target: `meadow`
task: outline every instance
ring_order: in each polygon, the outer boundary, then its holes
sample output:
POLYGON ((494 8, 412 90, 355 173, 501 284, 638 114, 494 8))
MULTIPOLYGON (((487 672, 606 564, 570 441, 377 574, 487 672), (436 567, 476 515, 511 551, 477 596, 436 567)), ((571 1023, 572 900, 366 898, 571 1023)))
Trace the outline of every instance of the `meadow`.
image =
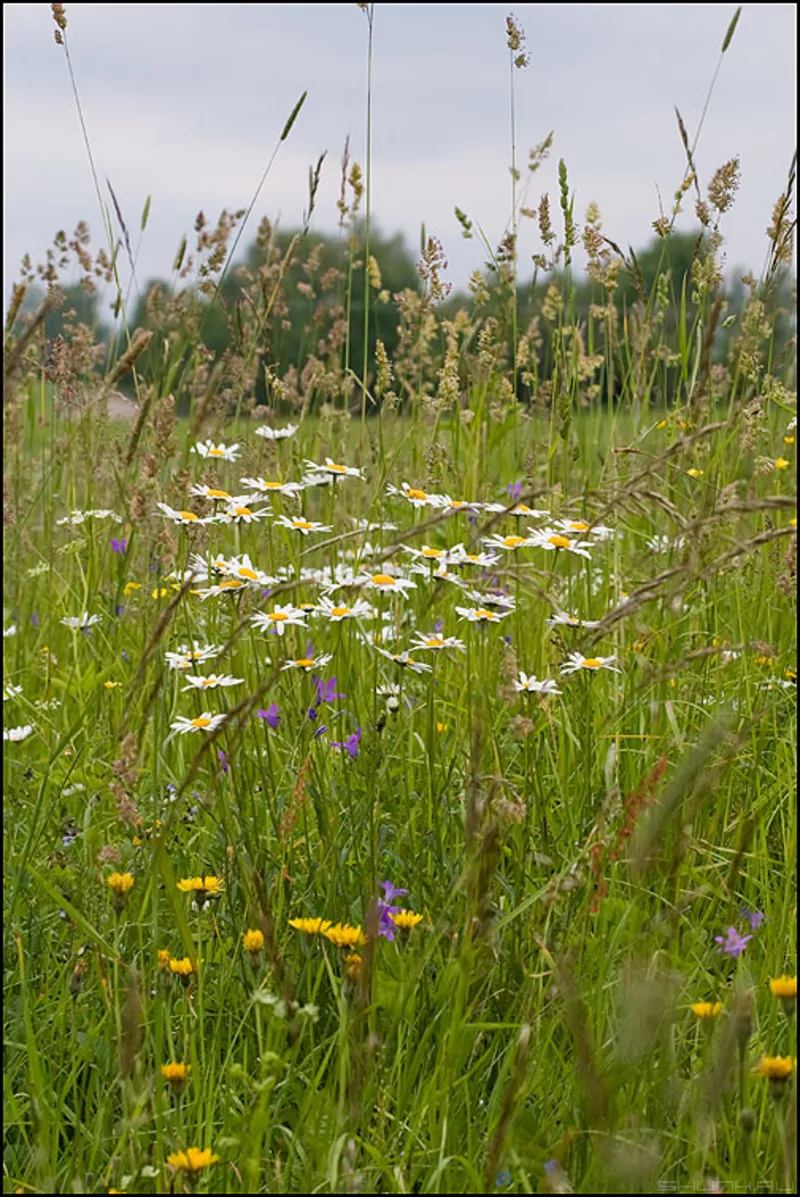
MULTIPOLYGON (((39 309, 25 312, 23 278, 6 321, 4 377, 4 1192, 793 1192, 796 1188, 796 622, 795 347, 778 286, 792 262, 794 168, 771 217, 765 266, 736 314, 725 305, 720 260, 737 170, 728 162, 702 183, 683 124, 688 166, 661 229, 663 262, 646 289, 635 258, 604 239, 596 209, 578 226, 564 165, 561 195, 537 210, 545 288, 531 318, 520 315, 513 207, 508 233, 464 308, 443 317, 445 255, 435 238, 422 239, 418 289, 383 299, 352 168, 342 217, 350 266, 330 282, 342 312, 319 301, 321 350, 300 369, 283 367, 267 339, 305 233, 277 251, 265 224, 262 266, 237 274, 233 221, 198 233, 191 275, 181 248, 170 295, 153 295, 147 328, 129 325, 120 261, 75 237, 83 280, 107 276, 118 289, 111 343, 65 312, 55 339, 44 322, 59 307, 58 246, 37 275, 50 287, 39 309), (362 272, 367 293, 400 313, 395 353, 369 339, 369 315, 350 336, 353 274, 362 272), (671 220, 694 202, 701 230, 688 274, 671 272, 671 220), (580 240, 600 299, 578 314, 571 255, 580 240), (238 336, 216 360, 203 339, 206 318, 216 308, 238 336), (122 384, 138 402, 132 423, 108 419, 109 392, 122 384), (230 271, 247 300, 224 308, 221 284, 230 271), (624 276, 636 291, 628 307, 614 304, 624 276)), ((509 20, 510 77, 524 66, 524 34, 509 20)), ((64 9, 53 4, 57 33, 67 39, 64 9)))

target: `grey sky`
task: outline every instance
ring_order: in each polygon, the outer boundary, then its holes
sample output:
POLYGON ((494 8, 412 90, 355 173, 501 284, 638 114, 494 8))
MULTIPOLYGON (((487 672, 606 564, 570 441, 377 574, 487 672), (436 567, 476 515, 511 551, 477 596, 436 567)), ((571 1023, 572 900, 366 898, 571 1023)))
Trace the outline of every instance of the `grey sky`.
MULTIPOLYGON (((201 208, 209 218, 248 204, 290 110, 305 89, 309 99, 280 152, 253 214, 252 233, 263 214, 295 228, 306 205, 308 166, 328 149, 314 227, 335 229, 341 152, 349 132, 352 156, 364 166, 367 20, 355 3, 253 5, 67 4, 69 46, 98 174, 111 180, 130 228, 137 230, 144 200, 152 195, 151 215, 139 255, 139 278, 168 274, 177 245, 201 208)), ((555 130, 552 158, 532 180, 531 207, 546 189, 556 206, 558 158, 565 158, 579 222, 592 199, 600 205, 606 234, 623 245, 644 245, 659 212, 656 184, 667 208, 686 165, 673 110, 677 103, 693 138, 734 5, 517 5, 512 8, 527 37, 531 66, 515 73, 518 163, 525 174, 528 149, 555 130)), ((383 232, 402 231, 416 250, 421 222, 443 241, 453 283, 461 288, 485 257, 479 241, 463 241, 452 210, 458 205, 498 244, 510 213, 509 77, 504 4, 378 4, 375 11, 372 215, 383 232)), ((87 220, 95 247, 101 244, 102 225, 63 51, 55 45, 49 4, 5 4, 5 154, 4 301, 26 250, 39 262, 56 231, 87 220)), ((791 4, 746 5, 723 63, 696 154, 703 186, 723 161, 740 154, 743 179, 735 207, 725 220, 728 265, 762 269, 771 207, 783 188, 795 141, 795 6, 791 4)), ((530 225, 521 237, 521 273, 540 245, 530 225)))

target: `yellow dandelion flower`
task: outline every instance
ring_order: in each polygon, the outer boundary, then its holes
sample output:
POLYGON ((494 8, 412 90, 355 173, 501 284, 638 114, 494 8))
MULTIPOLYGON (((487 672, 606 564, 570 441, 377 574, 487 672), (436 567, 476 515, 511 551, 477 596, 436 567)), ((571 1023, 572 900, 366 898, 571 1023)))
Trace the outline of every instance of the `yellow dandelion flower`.
POLYGON ((170 956, 169 963, 169 968, 172 973, 179 976, 184 987, 188 987, 190 983, 192 975, 195 971, 191 961, 188 957, 183 958, 179 960, 170 956))
POLYGON ((359 976, 362 963, 362 957, 357 953, 353 953, 345 958, 346 974, 350 980, 354 980, 359 976))
POLYGON ((127 598, 134 592, 142 589, 142 584, 132 581, 128 581, 123 588, 123 593, 127 598))
POLYGON ((195 1147, 190 1147, 184 1151, 178 1151, 167 1156, 167 1162, 170 1167, 191 1174, 196 1174, 219 1161, 219 1156, 212 1154, 210 1147, 203 1150, 195 1147))
POLYGON ((790 1057, 773 1057, 763 1056, 754 1070, 754 1074, 773 1081, 785 1081, 790 1077, 794 1067, 794 1060, 790 1057))
POLYGON ((705 471, 694 467, 687 470, 686 472, 688 476, 694 479, 701 477, 705 471))
POLYGON ((135 879, 131 873, 118 873, 114 872, 107 879, 107 884, 114 894, 120 896, 124 896, 132 889, 135 879))
POLYGON ((701 1020, 716 1018, 721 1012, 723 1007, 722 1002, 711 1002, 708 1001, 691 1004, 691 1011, 701 1020))
POLYGON ((157 964, 159 969, 166 972, 170 966, 171 953, 166 949, 160 949, 157 954, 157 964))
POLYGON ((786 436, 782 439, 784 439, 784 443, 790 446, 794 443, 795 438, 792 436, 786 436))
POLYGON ((423 916, 412 911, 406 910, 401 910, 396 913, 389 912, 389 916, 393 924, 399 929, 403 931, 409 931, 416 926, 422 921, 423 916))
POLYGON ((297 930, 302 931, 309 935, 324 934, 332 925, 331 920, 327 920, 320 918, 299 918, 290 920, 288 925, 297 930))
POLYGON ((781 977, 769 980, 769 987, 772 995, 785 1002, 790 1002, 796 1000, 797 992, 797 978, 783 975, 781 977))
POLYGON ((168 588, 164 587, 155 587, 152 592, 152 598, 155 599, 163 598, 168 596, 169 592, 168 588))
POLYGON ((257 953, 261 951, 264 945, 264 936, 260 929, 251 930, 249 929, 243 935, 243 945, 245 950, 251 953, 257 953))
POLYGON ((190 1068, 188 1064, 176 1062, 171 1062, 161 1066, 161 1073, 163 1077, 174 1089, 178 1090, 182 1088, 187 1079, 190 1068))
POLYGON ((104 687, 108 689, 112 689, 120 686, 123 684, 119 681, 111 680, 105 680, 104 683, 104 687))
POLYGON ((774 468, 781 470, 786 469, 790 465, 789 461, 781 457, 780 457, 774 461, 774 468))
POLYGON ((224 881, 216 876, 209 876, 184 879, 177 882, 177 888, 183 892, 191 892, 196 894, 198 898, 204 900, 208 897, 218 896, 224 887, 224 881))
POLYGON ((366 943, 366 939, 361 928, 338 923, 322 932, 326 938, 336 946, 342 948, 353 948, 366 943))

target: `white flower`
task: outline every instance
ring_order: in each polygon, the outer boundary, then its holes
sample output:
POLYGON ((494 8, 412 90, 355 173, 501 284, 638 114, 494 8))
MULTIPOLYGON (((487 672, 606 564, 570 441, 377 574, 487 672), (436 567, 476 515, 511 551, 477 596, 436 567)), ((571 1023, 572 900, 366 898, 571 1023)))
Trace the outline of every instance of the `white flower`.
POLYGON ((209 458, 222 459, 230 462, 234 462, 238 459, 239 447, 239 443, 226 447, 223 443, 215 444, 209 439, 204 442, 200 442, 193 446, 191 451, 197 454, 203 458, 209 458))
POLYGON ((287 660, 281 667, 282 671, 295 668, 299 668, 307 672, 324 668, 332 659, 332 654, 322 654, 321 656, 315 657, 309 657, 291 660, 287 660))
POLYGON ((303 488, 298 482, 287 482, 269 481, 259 476, 255 478, 240 478, 240 485, 248 490, 261 493, 278 493, 286 495, 295 496, 301 492, 303 488))
POLYGON ((376 651, 388 659, 401 666, 409 669, 415 673, 431 672, 432 668, 430 665, 418 662, 411 658, 408 651, 395 654, 376 646, 376 651))
POLYGON ((576 616, 567 614, 563 612, 556 612, 548 617, 546 621, 548 626, 567 626, 587 628, 596 628, 600 626, 600 621, 583 620, 576 616))
POLYGON ((416 588, 416 583, 410 579, 383 573, 378 573, 370 576, 364 575, 359 577, 357 581, 372 589, 389 593, 396 592, 405 594, 408 590, 416 588))
POLYGON ((284 633, 286 625, 294 625, 306 628, 305 613, 301 608, 295 608, 290 604, 284 607, 276 605, 272 612, 262 612, 251 616, 251 621, 262 630, 274 629, 281 637, 284 633))
POLYGON ((273 428, 266 425, 261 425, 255 429, 255 434, 269 440, 274 440, 288 438, 294 435, 300 426, 290 424, 282 429, 273 428))
POLYGON ((248 588, 249 583, 243 579, 230 577, 227 577, 218 583, 207 588, 197 590, 195 593, 204 601, 208 598, 232 592, 234 593, 248 588))
POLYGON ((283 515, 279 515, 274 522, 276 526, 281 526, 300 533, 306 536, 311 532, 324 532, 332 530, 331 526, 325 525, 320 522, 311 521, 300 518, 293 518, 283 515))
POLYGON ((447 493, 441 496, 436 496, 438 501, 437 504, 442 510, 452 514, 459 511, 476 511, 480 509, 480 505, 466 500, 456 500, 451 498, 447 493))
POLYGON ((797 420, 796 416, 791 419, 786 428, 787 433, 792 431, 796 428, 797 420))
POLYGON ((647 541, 647 548, 656 553, 667 553, 673 550, 678 550, 683 548, 685 544, 685 538, 680 536, 673 540, 669 537, 665 535, 660 535, 652 538, 647 541))
POLYGON ((530 542, 533 546, 551 551, 560 550, 577 554, 589 559, 591 554, 587 551, 591 546, 590 542, 577 541, 554 528, 539 530, 531 530, 530 542))
POLYGON ((62 526, 66 525, 75 526, 79 526, 87 519, 110 519, 117 523, 122 523, 122 517, 108 509, 91 509, 84 511, 78 510, 74 510, 68 515, 56 521, 56 526, 62 526))
POLYGON ((348 618, 373 618, 375 609, 364 599, 358 599, 351 605, 336 605, 326 596, 322 596, 315 609, 333 622, 339 622, 348 618))
POLYGON ((167 517, 177 524, 196 524, 200 525, 209 523, 213 517, 205 518, 200 517, 196 513, 186 510, 177 510, 162 502, 158 502, 157 506, 163 513, 167 517))
POLYGON ((333 478, 346 476, 359 478, 360 480, 364 480, 363 473, 363 468, 351 467, 334 462, 331 458, 326 457, 325 461, 325 465, 320 465, 305 458, 305 465, 318 474, 329 475, 333 478))
POLYGON ((13 624, 7 628, 3 630, 3 638, 8 638, 13 636, 17 634, 17 625, 13 624))
POLYGON ((275 580, 262 571, 256 568, 248 555, 244 554, 240 557, 232 558, 224 563, 224 573, 230 577, 241 580, 254 587, 262 587, 274 584, 275 580))
POLYGON ((23 725, 16 727, 3 729, 3 740, 13 742, 19 742, 25 739, 34 731, 34 725, 23 725))
POLYGON ((222 523, 243 523, 248 524, 256 522, 268 515, 270 509, 264 508, 252 509, 244 503, 234 502, 225 506, 223 511, 210 518, 215 522, 222 523))
POLYGON ((400 490, 391 484, 387 485, 387 493, 392 496, 404 497, 415 507, 423 507, 428 506, 436 508, 441 508, 448 501, 445 496, 437 494, 430 494, 420 489, 410 487, 408 483, 402 482, 400 490))
POLYGON ((170 725, 175 734, 183 734, 197 730, 209 732, 213 732, 225 722, 226 714, 212 715, 208 712, 204 712, 199 716, 193 719, 180 716, 170 725))
POLYGON ((537 680, 535 676, 529 676, 520 670, 519 678, 513 681, 513 685, 516 691, 523 692, 549 694, 559 694, 562 692, 557 688, 556 681, 549 679, 537 680))
POLYGON ((570 653, 566 662, 559 671, 563 674, 570 674, 582 670, 597 671, 601 669, 607 669, 614 672, 622 672, 611 664, 617 658, 613 655, 608 657, 585 657, 578 653, 570 653))
POLYGON ((366 519, 358 519, 352 516, 354 527, 360 531, 366 532, 379 531, 394 531, 398 529, 398 525, 388 522, 371 522, 366 519))
POLYGON ((190 495, 200 497, 215 501, 221 501, 230 502, 234 499, 230 492, 217 488, 213 488, 204 484, 195 484, 190 487, 190 495))
POLYGON ((427 545, 423 545, 421 549, 410 546, 404 546, 406 551, 416 558, 434 561, 444 564, 449 563, 453 561, 451 551, 445 548, 438 548, 427 545))
POLYGON ((213 557, 210 553, 205 556, 195 553, 190 556, 188 564, 194 575, 195 579, 199 581, 207 579, 209 574, 224 575, 227 571, 227 561, 220 553, 213 557))
POLYGON ((100 622, 102 617, 98 615, 93 615, 89 616, 88 612, 84 612, 81 617, 65 617, 60 620, 61 624, 68 627, 73 630, 83 630, 91 626, 100 622))
POLYGON ((494 591, 483 592, 477 591, 466 591, 466 596, 481 607, 496 607, 504 613, 509 613, 515 609, 515 599, 510 595, 494 591))
POLYGON ((22 686, 10 684, 7 684, 3 690, 3 702, 19 697, 22 694, 23 690, 22 686))
POLYGON ((492 611, 485 607, 473 608, 465 608, 457 606, 455 609, 459 616, 471 622, 498 622, 507 615, 510 614, 510 610, 498 611, 492 611))
POLYGON ((491 548, 507 551, 514 551, 520 548, 527 547, 534 543, 533 539, 517 535, 502 536, 494 534, 494 535, 482 538, 482 542, 491 548))
POLYGON ((412 648, 420 650, 429 650, 438 651, 446 649, 453 648, 464 650, 465 646, 463 642, 454 636, 446 637, 439 633, 433 632, 426 634, 416 631, 414 634, 416 639, 412 644, 412 648))
POLYGON ((191 676, 187 677, 187 685, 182 688, 184 692, 194 688, 199 690, 210 689, 214 689, 218 687, 228 687, 234 685, 241 684, 244 679, 240 679, 227 675, 220 675, 212 674, 206 677, 198 676, 191 676))
POLYGON ((467 564, 476 565, 488 569, 495 565, 499 559, 496 554, 483 552, 475 554, 467 552, 464 545, 459 543, 450 550, 450 559, 453 564, 467 564))
POLYGON ((197 641, 193 641, 192 649, 185 645, 180 646, 177 650, 165 652, 165 659, 170 668, 184 670, 190 668, 193 662, 200 663, 213 659, 221 650, 220 646, 211 645, 201 646, 197 641))

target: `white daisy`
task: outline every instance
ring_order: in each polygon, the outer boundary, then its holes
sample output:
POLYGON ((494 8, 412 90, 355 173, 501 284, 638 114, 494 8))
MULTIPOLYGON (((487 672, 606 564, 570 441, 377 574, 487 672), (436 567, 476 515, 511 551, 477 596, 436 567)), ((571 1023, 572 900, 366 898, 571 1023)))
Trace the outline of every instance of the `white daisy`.
POLYGON ((387 485, 387 493, 392 496, 404 497, 415 507, 429 507, 440 508, 446 500, 443 495, 428 493, 420 489, 411 487, 404 481, 399 489, 391 484, 387 485))
POLYGON ((238 443, 226 447, 223 443, 215 444, 210 440, 206 440, 193 446, 191 451, 197 454, 203 458, 222 459, 231 462, 235 462, 238 457, 240 447, 238 443))
POLYGON ((287 660, 281 667, 281 671, 297 668, 309 672, 312 670, 320 670, 332 660, 332 654, 323 654, 317 657, 309 657, 291 660, 287 660))
POLYGON ((464 545, 459 543, 450 550, 451 559, 454 564, 467 564, 476 565, 487 569, 492 567, 498 562, 499 558, 496 554, 483 552, 479 553, 468 553, 464 545))
POLYGON ((312 532, 324 532, 331 531, 332 527, 319 522, 307 520, 303 518, 293 518, 283 515, 279 515, 274 522, 276 526, 279 525, 300 533, 305 536, 312 532))
POLYGON ((398 525, 388 522, 371 522, 366 519, 360 519, 353 517, 354 528, 364 532, 381 531, 397 531, 398 525))
POLYGON ((431 672, 432 668, 430 665, 416 661, 410 656, 408 650, 395 654, 376 646, 376 651, 386 658, 403 667, 407 668, 412 672, 416 673, 431 672))
POLYGON ((416 588, 416 583, 410 579, 383 573, 359 576, 357 581, 371 589, 389 593, 401 593, 405 595, 408 590, 416 588))
POLYGON ((529 543, 535 547, 541 548, 551 551, 561 550, 580 555, 590 560, 590 554, 587 550, 591 547, 590 542, 579 541, 555 529, 531 530, 529 543))
POLYGON ((255 626, 264 631, 274 629, 277 634, 282 636, 287 625, 306 627, 305 612, 299 608, 295 608, 290 604, 284 607, 277 604, 271 612, 260 612, 250 617, 255 626))
POLYGON ((275 440, 288 438, 294 435, 300 426, 289 424, 284 429, 273 428, 266 425, 261 425, 255 429, 255 434, 269 440, 275 440))
POLYGON ((570 674, 582 670, 593 672, 604 668, 618 673, 622 672, 611 664, 617 658, 613 655, 608 657, 586 657, 578 653, 570 653, 566 662, 559 671, 563 674, 570 674))
POLYGON ((515 551, 520 548, 527 547, 534 543, 532 539, 518 535, 501 536, 496 534, 491 536, 482 538, 482 542, 491 548, 506 551, 515 551))
POLYGON ((100 622, 102 617, 98 615, 93 615, 89 616, 88 612, 84 612, 80 617, 65 617, 60 620, 61 624, 75 630, 83 630, 100 622))
POLYGON ((326 457, 324 465, 320 465, 305 458, 304 464, 316 474, 330 475, 333 479, 340 477, 355 477, 361 480, 365 480, 363 476, 363 468, 353 467, 348 466, 334 462, 331 458, 326 457))
POLYGON ((3 638, 8 638, 13 636, 17 634, 17 624, 13 624, 3 630, 3 638))
POLYGON ((480 505, 466 500, 457 500, 452 498, 447 494, 438 497, 438 505, 442 510, 452 514, 459 511, 463 511, 467 512, 479 510, 480 505))
POLYGON ((183 734, 198 730, 209 732, 213 732, 224 723, 227 717, 225 713, 213 715, 208 712, 204 712, 199 716, 193 719, 180 716, 170 725, 175 734, 183 734))
POLYGON ((22 686, 18 685, 14 685, 9 683, 3 688, 3 702, 19 697, 22 694, 23 690, 22 686))
POLYGON ((514 610, 516 606, 515 599, 510 595, 496 591, 488 591, 482 592, 474 590, 465 592, 466 596, 479 606, 484 607, 496 607, 505 613, 509 613, 514 610))
POLYGON ((190 495, 216 501, 232 502, 233 498, 230 492, 218 488, 214 488, 204 484, 195 484, 190 487, 190 495))
POLYGON ((460 617, 469 621, 478 623, 483 622, 498 622, 511 613, 510 610, 493 611, 485 607, 473 608, 458 607, 454 608, 460 617))
POLYGON ((600 621, 583 620, 576 616, 567 614, 563 612, 556 612, 548 617, 546 621, 548 626, 566 626, 588 628, 596 628, 600 626, 600 621))
POLYGON ((323 596, 319 601, 315 609, 327 618, 334 622, 339 622, 349 618, 371 618, 375 615, 373 607, 364 599, 357 599, 352 605, 334 604, 327 596, 323 596))
POLYGON ((34 731, 34 725, 23 725, 16 727, 3 729, 3 740, 13 742, 19 742, 25 739, 34 731))
POLYGON ((209 523, 214 517, 202 518, 195 513, 187 510, 177 510, 162 502, 158 502, 157 506, 165 516, 177 524, 196 524, 200 525, 209 523))
POLYGON ((513 684, 516 691, 523 692, 549 694, 559 694, 562 692, 557 688, 556 681, 549 679, 537 680, 535 676, 526 674, 520 670, 519 678, 514 680, 513 684))
POLYGON ((240 578, 225 577, 222 581, 210 587, 199 589, 193 592, 204 600, 210 597, 215 597, 223 594, 234 593, 247 589, 249 584, 248 582, 240 578))
POLYGON ((304 489, 298 482, 282 482, 266 480, 260 476, 255 478, 240 478, 240 485, 250 491, 268 494, 279 493, 284 495, 295 496, 304 489))
POLYGON ((184 692, 193 689, 201 690, 232 686, 242 683, 244 679, 235 678, 229 675, 220 675, 212 674, 206 677, 200 676, 191 676, 187 677, 187 685, 182 688, 184 692))
POLYGON ((229 523, 246 524, 255 523, 269 514, 269 508, 252 509, 243 502, 234 502, 225 506, 223 511, 210 518, 215 522, 228 524, 229 523))
POLYGON ((413 649, 438 651, 453 648, 465 650, 464 642, 453 636, 446 637, 439 633, 433 632, 426 634, 416 631, 414 634, 416 638, 412 645, 413 649))
POLYGON ((438 548, 424 544, 421 549, 410 546, 404 546, 406 552, 410 553, 415 558, 438 562, 444 564, 452 561, 451 551, 445 548, 438 548))
POLYGON ((213 555, 209 553, 205 556, 195 553, 190 556, 188 564, 194 575, 196 580, 204 580, 211 574, 224 575, 227 571, 227 563, 225 558, 220 554, 213 555))
POLYGON ((254 587, 262 587, 274 584, 275 579, 258 569, 251 560, 248 554, 244 554, 239 557, 232 558, 224 563, 225 574, 229 577, 239 579, 254 587))
POLYGON ((650 538, 646 543, 649 551, 661 554, 667 553, 673 550, 679 550, 683 548, 685 544, 685 538, 679 536, 673 540, 668 535, 661 535, 650 538))
POLYGON ((192 648, 182 644, 176 651, 167 651, 164 658, 171 669, 189 669, 193 662, 200 663, 210 660, 217 656, 221 650, 220 646, 212 645, 201 646, 198 641, 193 641, 192 648))

